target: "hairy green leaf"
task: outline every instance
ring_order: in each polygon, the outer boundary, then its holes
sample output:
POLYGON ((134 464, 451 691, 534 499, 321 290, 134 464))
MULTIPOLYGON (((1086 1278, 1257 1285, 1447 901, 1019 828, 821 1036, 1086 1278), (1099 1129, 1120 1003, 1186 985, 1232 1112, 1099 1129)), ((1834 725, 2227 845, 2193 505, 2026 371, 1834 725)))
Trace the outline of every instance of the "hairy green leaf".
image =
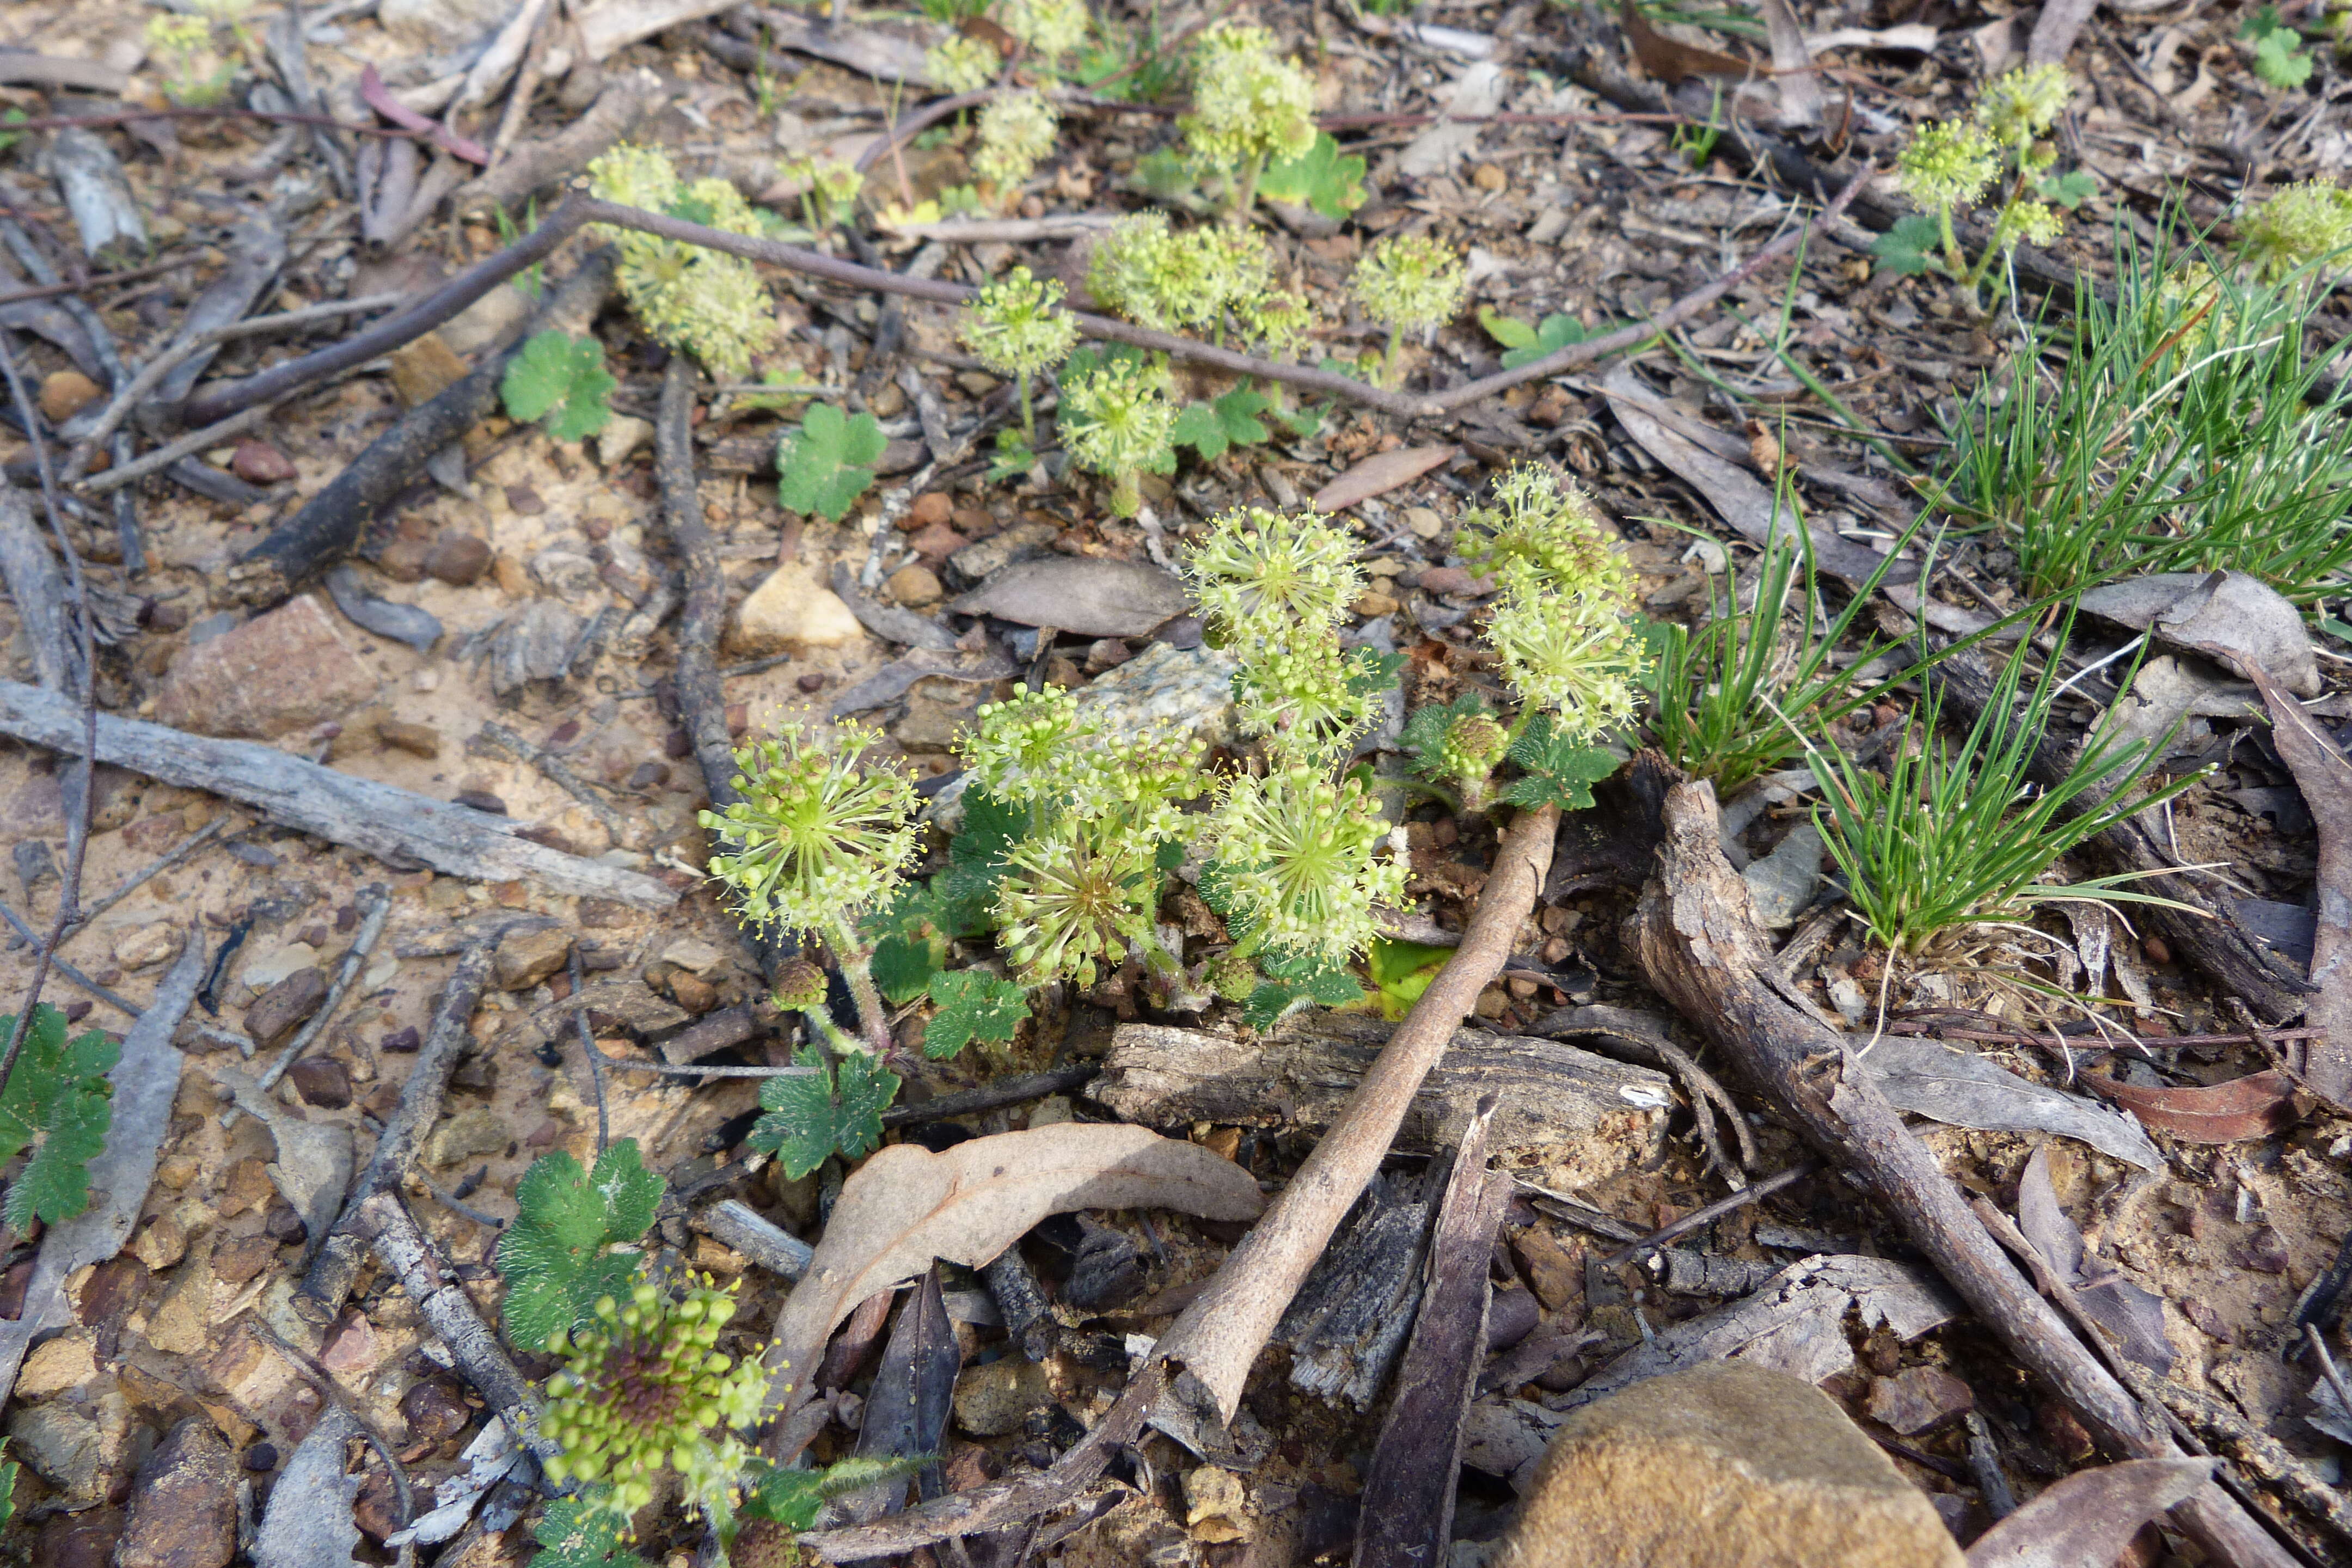
POLYGON ((745 1141, 754 1150, 773 1152, 789 1180, 811 1173, 836 1149, 846 1158, 857 1159, 878 1146, 882 1134, 881 1114, 894 1098, 902 1081, 865 1051, 844 1054, 836 1073, 827 1066, 824 1052, 814 1047, 803 1047, 794 1058, 797 1065, 816 1069, 808 1075, 769 1079, 763 1082, 759 1097, 763 1114, 745 1141))
POLYGON ((613 1254, 613 1246, 638 1241, 650 1228, 667 1184, 645 1167, 635 1139, 625 1139, 611 1146, 589 1173, 568 1152, 553 1152, 535 1161, 516 1187, 518 1215, 497 1247, 497 1266, 509 1289, 503 1310, 507 1337, 520 1347, 536 1350, 588 1320, 599 1297, 620 1294, 638 1260, 634 1254, 613 1254))
POLYGON ((608 398, 618 384, 605 369, 603 345, 592 336, 572 337, 558 330, 535 334, 508 367, 499 388, 508 416, 523 423, 544 420, 549 437, 559 441, 577 441, 603 428, 612 416, 608 398))
POLYGON ((952 1058, 974 1038, 991 1044, 1006 1044, 1014 1038, 1020 1022, 1030 1015, 1023 987, 979 969, 935 974, 929 984, 929 994, 938 1008, 925 1029, 924 1054, 934 1060, 952 1058))
POLYGON ((875 467, 887 444, 873 415, 865 412, 849 418, 830 403, 814 403, 808 408, 799 431, 780 444, 778 502, 788 510, 838 522, 875 480, 875 467))
POLYGON ((1873 239, 1869 248, 1880 268, 1905 276, 1916 276, 1942 268, 1940 222, 1933 215, 1914 213, 1900 218, 1890 231, 1873 239))
POLYGON ((1266 1030, 1289 1013, 1315 1005, 1337 1006, 1361 1001, 1363 989, 1346 967, 1315 956, 1289 955, 1270 948, 1260 952, 1258 964, 1268 979, 1252 992, 1244 1007, 1244 1023, 1253 1030, 1266 1030))
POLYGON ((1593 804, 1590 786, 1612 775, 1621 764, 1620 759, 1603 748, 1580 745, 1557 733, 1548 715, 1538 714, 1510 749, 1507 757, 1523 770, 1524 776, 1501 792, 1500 799, 1530 809, 1551 804, 1565 811, 1590 808, 1593 804))
POLYGON ((2045 177, 2039 184, 2039 191, 2043 198, 2071 210, 2078 209, 2083 203, 2097 193, 2099 182, 2087 171, 2078 169, 2061 175, 2045 177))
POLYGON ((534 1568, 641 1568, 645 1561, 627 1547, 629 1522, 626 1517, 610 1510, 593 1508, 587 1500, 570 1498, 551 1499, 541 1521, 533 1528, 533 1536, 542 1550, 531 1561, 534 1568))
MULTIPOLYGON (((30 1150, 30 1158, 0 1203, 0 1218, 22 1234, 36 1218, 49 1225, 80 1214, 89 1203, 87 1164, 101 1152, 110 1124, 112 1087, 106 1076, 120 1059, 120 1046, 95 1030, 67 1040, 64 1013, 44 1003, 36 1005, 16 1067, 0 1099, 0 1162, 30 1150)), ((14 1031, 16 1016, 0 1017, 0 1038, 14 1031)))
POLYGON ((854 1458, 843 1459, 822 1470, 768 1468, 747 1491, 740 1511, 745 1518, 769 1520, 796 1532, 812 1528, 824 1503, 835 1497, 917 1471, 934 1460, 933 1455, 901 1458, 854 1458))
POLYGON ((1361 154, 1342 154, 1333 135, 1323 132, 1308 150, 1297 158, 1269 163, 1262 173, 1257 188, 1259 196, 1272 201, 1305 204, 1325 217, 1340 221, 1368 199, 1363 183, 1368 163, 1361 154))

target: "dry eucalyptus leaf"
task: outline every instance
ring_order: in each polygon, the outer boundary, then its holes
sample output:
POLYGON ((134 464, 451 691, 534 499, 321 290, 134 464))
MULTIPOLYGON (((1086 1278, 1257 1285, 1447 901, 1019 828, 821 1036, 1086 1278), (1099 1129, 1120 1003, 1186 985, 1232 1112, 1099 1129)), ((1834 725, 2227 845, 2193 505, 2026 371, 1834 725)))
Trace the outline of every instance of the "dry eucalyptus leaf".
POLYGON ((1180 580, 1165 569, 1144 563, 1101 558, 1049 556, 1013 563, 993 574, 978 587, 952 601, 948 607, 958 614, 990 616, 1024 626, 1047 627, 1090 637, 1142 637, 1189 608, 1189 599, 1180 580))
POLYGON ((2049 1146, 2036 1147, 2021 1176, 2016 1207, 2019 1229, 2063 1282, 2077 1287, 2083 1310, 2115 1336, 2123 1353, 2161 1375, 2168 1373, 2177 1357, 2165 1331, 2161 1299, 2148 1292, 2090 1250, 2083 1235, 2058 1200, 2049 1169, 2049 1146))
POLYGON ((309 1238, 302 1252, 306 1260, 331 1231, 340 1212, 354 1170, 354 1144, 350 1129, 339 1125, 310 1122, 257 1088, 254 1080, 236 1068, 224 1067, 215 1070, 215 1087, 232 1095, 238 1109, 264 1122, 275 1142, 278 1159, 267 1168, 275 1187, 303 1220, 309 1238))
POLYGON ((2290 690, 2309 698, 2322 690, 2316 661, 2300 610, 2262 581, 2240 572, 2155 574, 2103 585, 2084 593, 2079 603, 2084 612, 2137 630, 2153 630, 2158 639, 2172 646, 2256 661, 2290 690))
POLYGON ((2131 1115, 2105 1108, 2091 1100, 2031 1082, 1979 1056, 1927 1038, 1888 1036, 1858 1056, 1862 1067, 1896 1108, 1949 1125, 1981 1130, 2050 1131, 2074 1138, 2143 1170, 2164 1170, 2163 1155, 2131 1115))
POLYGON ((2135 1113, 2144 1124, 2190 1143, 2219 1144, 2263 1137, 2291 1125, 2295 1119, 2292 1081, 2277 1070, 2267 1070, 2209 1086, 2148 1087, 2094 1073, 2084 1073, 2083 1080, 2104 1097, 2135 1113))
MULTIPOLYGON (((1220 1220, 1255 1220, 1265 1205, 1255 1180, 1238 1165, 1201 1147, 1124 1124, 1065 1123, 973 1139, 938 1154, 910 1143, 885 1147, 847 1179, 806 1273, 779 1314, 770 1369, 815 1367, 832 1331, 862 1300, 919 1275, 938 1258, 975 1268, 986 1265, 1042 1220, 1055 1214, 1085 1209, 1164 1208, 1220 1220)), ((807 1392, 794 1377, 781 1400, 787 1408, 802 1402, 807 1392)))
POLYGON ((2054 1484, 1980 1536, 1967 1552, 1968 1568, 2069 1568, 2117 1562, 2140 1528, 2196 1491, 2211 1477, 2212 1458, 2134 1459, 2076 1472, 2054 1484))
POLYGON ((1319 489, 1310 500, 1315 510, 1327 513, 1341 511, 1394 489, 1451 461, 1460 449, 1452 444, 1391 449, 1363 460, 1319 489))

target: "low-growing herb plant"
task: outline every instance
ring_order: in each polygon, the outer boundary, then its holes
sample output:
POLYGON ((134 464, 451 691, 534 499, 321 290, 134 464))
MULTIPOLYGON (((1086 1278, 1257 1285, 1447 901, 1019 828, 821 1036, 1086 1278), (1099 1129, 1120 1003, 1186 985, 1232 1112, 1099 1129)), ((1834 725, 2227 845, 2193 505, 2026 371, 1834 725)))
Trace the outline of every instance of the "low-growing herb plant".
POLYGON ((995 190, 1000 205, 1014 201, 1037 163, 1053 151, 1058 132, 1058 115, 1040 92, 1028 90, 999 94, 982 110, 977 125, 978 146, 971 162, 974 174, 995 190))
POLYGON ((2240 257, 2263 281, 2278 283, 2340 255, 2352 246, 2352 192, 2327 182, 2315 181, 2292 184, 2276 191, 2256 209, 2242 226, 2240 257))
POLYGON ((1425 331, 1449 321, 1461 307, 1467 287, 1466 273, 1454 249, 1430 236, 1411 235, 1388 237, 1375 243, 1359 262, 1349 280, 1349 290, 1371 320, 1389 330, 1382 366, 1382 384, 1394 386, 1399 376, 1398 352, 1405 331, 1425 331))
POLYGON ((1178 123, 1195 156, 1228 173, 1231 213, 1246 214, 1256 197, 1260 178, 1268 162, 1306 158, 1317 145, 1314 80, 1297 61, 1278 57, 1272 34, 1263 27, 1224 21, 1203 32, 1192 51, 1192 109, 1178 123))
POLYGON ((235 61, 219 59, 211 50, 215 25, 206 16, 166 14, 151 17, 144 31, 148 49, 169 71, 163 90, 173 104, 186 108, 205 108, 226 100, 236 75, 235 61))
POLYGON ((1132 518, 1141 510, 1140 475, 1173 473, 1176 461, 1172 440, 1177 413, 1166 392, 1166 373, 1160 366, 1121 357, 1104 362, 1087 374, 1063 377, 1058 429, 1063 445, 1076 464, 1113 480, 1108 506, 1115 515, 1132 518))
POLYGON ((1037 280, 1025 266, 1016 266, 984 286, 966 307, 959 323, 959 338, 992 373, 1016 379, 1025 445, 1034 447, 1035 427, 1032 390, 1033 377, 1066 361, 1077 341, 1076 321, 1060 304, 1066 289, 1058 280, 1037 280))
POLYGON ((2048 245, 2060 232, 2061 221, 2053 202, 2075 207, 2094 188, 2081 174, 2050 177, 2056 150, 2041 139, 2054 126, 2074 87, 2063 67, 2044 65, 2011 70, 1989 84, 1969 119, 1928 122, 1918 127, 1897 160, 1897 179, 1925 213, 1901 222, 1872 247, 1881 265, 1905 274, 1937 270, 1954 280, 1961 300, 1975 309, 1989 279, 1997 298, 2007 289, 2006 277, 1994 269, 2021 243, 2048 245), (1954 214, 1979 205, 1998 189, 2000 197, 1986 246, 1972 264, 1958 239, 1954 214))
POLYGON ((1022 44, 1032 64, 1047 76, 1062 75, 1065 60, 1084 47, 1091 34, 1091 23, 1084 0, 1004 0, 998 17, 1006 31, 1022 44))
POLYGON ((864 188, 864 175, 849 162, 832 156, 813 156, 788 161, 780 171, 785 182, 804 186, 800 198, 805 223, 814 233, 848 222, 854 215, 856 200, 864 188))
MULTIPOLYGON (((89 1201, 88 1165, 102 1152, 111 1122, 112 1085, 108 1076, 120 1059, 121 1047, 100 1031, 89 1031, 68 1038, 64 1013, 44 1002, 35 1005, 16 1064, 0 1096, 0 1163, 27 1155, 0 1202, 0 1220, 21 1237, 37 1222, 50 1226, 82 1214, 89 1201)), ((18 1018, 0 1016, 0 1039, 13 1038, 18 1018)))

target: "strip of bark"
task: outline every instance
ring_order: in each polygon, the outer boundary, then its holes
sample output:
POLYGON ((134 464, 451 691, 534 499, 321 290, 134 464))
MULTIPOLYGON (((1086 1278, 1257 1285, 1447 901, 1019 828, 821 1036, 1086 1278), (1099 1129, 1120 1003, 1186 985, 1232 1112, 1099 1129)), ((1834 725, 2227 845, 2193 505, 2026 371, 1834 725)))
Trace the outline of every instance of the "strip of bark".
MULTIPOLYGON (((438 872, 478 881, 530 880, 553 891, 611 899, 647 910, 667 909, 677 896, 656 879, 552 849, 520 836, 520 823, 314 764, 263 743, 190 735, 157 723, 97 715, 95 760, 126 767, 163 782, 212 793, 253 807, 271 819, 387 859, 421 861, 438 872)), ((83 750, 81 717, 68 700, 37 688, 0 680, 0 733, 78 757, 83 750)))
POLYGON ((238 559, 228 572, 227 590, 242 603, 277 603, 310 576, 356 549, 377 513, 409 487, 434 456, 498 407, 500 382, 515 346, 548 328, 580 331, 593 319, 612 289, 613 271, 610 254, 601 251, 586 258, 561 287, 551 290, 524 325, 509 332, 471 373, 409 413, 365 448, 331 483, 238 559))
POLYGON ((371 1160, 352 1186, 341 1218, 316 1255, 293 1299, 296 1310, 309 1321, 324 1326, 339 1313, 357 1276, 367 1239, 359 1217, 372 1198, 396 1191, 425 1135, 441 1118, 450 1078, 466 1046, 470 1043, 470 1022, 487 983, 498 942, 508 928, 504 924, 480 931, 460 957, 437 998, 427 1035, 404 1085, 399 1103, 378 1142, 371 1160))
POLYGON ((1354 1568, 1421 1568, 1442 1558, 1450 1543, 1466 1413, 1485 1350, 1489 1295, 1486 1267, 1512 1185, 1508 1174, 1486 1171, 1488 1138, 1496 1100, 1483 1100, 1461 1142, 1431 1238, 1424 1289, 1363 1493, 1354 1568))
MULTIPOLYGON (((1860 1181, 2023 1365, 2065 1399, 2102 1447, 2119 1458, 2174 1458, 2180 1452, 2168 1435, 2149 1427, 2138 1405, 2010 1260, 1923 1144, 1867 1077, 1851 1068, 1845 1038, 1801 993, 1779 981, 1770 949, 1756 924, 1746 884, 1723 858, 1713 788, 1700 783, 1676 785, 1666 795, 1660 867, 1626 926, 1625 939, 1652 986, 1714 1042, 1818 1149, 1860 1181)), ((2173 1510, 2176 1522, 2218 1560, 2248 1568, 2286 1568, 2294 1560, 2226 1493, 2210 1484, 2173 1510)))
POLYGON ((866 1528, 801 1536, 801 1542, 833 1562, 903 1553, 943 1540, 1003 1528, 1066 1503, 1141 1432, 1152 1407, 1171 1384, 1171 1367, 1184 1367, 1230 1422, 1247 1373, 1318 1258, 1386 1155, 1420 1085, 1486 987, 1500 972, 1534 903, 1552 851, 1559 814, 1549 806, 1522 814, 1505 834, 1459 950, 1412 1007, 1340 1115, 1280 1195, 1176 1322, 1109 1412, 1049 1471, 1016 1482, 960 1492, 866 1528))
MULTIPOLYGON (((716 656, 727 608, 727 584, 717 544, 705 521, 695 468, 690 422, 696 372, 686 355, 673 353, 666 369, 656 426, 656 473, 662 500, 661 513, 682 571, 686 595, 677 632, 677 661, 674 681, 679 718, 702 773, 712 810, 721 812, 744 799, 734 784, 733 744, 725 718, 726 698, 716 656)), ((740 929, 769 984, 779 984, 782 966, 797 955, 792 939, 780 929, 746 924, 740 929)))
POLYGON ((518 145, 493 168, 456 190, 451 209, 459 216, 504 208, 537 191, 579 172, 634 129, 651 103, 645 85, 635 72, 609 78, 602 92, 584 112, 555 136, 518 145))

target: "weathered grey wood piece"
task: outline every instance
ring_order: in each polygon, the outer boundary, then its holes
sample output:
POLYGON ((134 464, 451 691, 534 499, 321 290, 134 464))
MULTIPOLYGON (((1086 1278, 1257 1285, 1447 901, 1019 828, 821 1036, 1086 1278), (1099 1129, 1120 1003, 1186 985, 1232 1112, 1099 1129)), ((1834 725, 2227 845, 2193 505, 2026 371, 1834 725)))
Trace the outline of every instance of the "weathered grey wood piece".
MULTIPOLYGON (((1362 1015, 1331 1015, 1298 1025, 1272 1038, 1244 1039, 1145 1024, 1121 1025, 1089 1096, 1128 1121, 1163 1128, 1196 1122, 1318 1131, 1328 1125, 1372 1060, 1391 1026, 1362 1015)), ((1651 1068, 1618 1062, 1553 1040, 1459 1030, 1415 1098, 1398 1139, 1398 1148, 1429 1152, 1456 1141, 1484 1092, 1499 1097, 1491 1145, 1499 1150, 1570 1142, 1603 1128, 1662 1130, 1673 1091, 1672 1079, 1651 1068)))
MULTIPOLYGON (((604 898, 650 910, 667 909, 677 896, 655 878, 552 849, 520 836, 524 824, 317 765, 260 743, 194 736, 164 726, 102 714, 98 717, 98 758, 181 786, 200 789, 243 803, 288 826, 385 858, 408 857, 445 874, 482 881, 528 880, 551 892, 604 898)), ((79 751, 80 717, 69 698, 33 687, 0 680, 0 732, 77 756, 79 751)))

